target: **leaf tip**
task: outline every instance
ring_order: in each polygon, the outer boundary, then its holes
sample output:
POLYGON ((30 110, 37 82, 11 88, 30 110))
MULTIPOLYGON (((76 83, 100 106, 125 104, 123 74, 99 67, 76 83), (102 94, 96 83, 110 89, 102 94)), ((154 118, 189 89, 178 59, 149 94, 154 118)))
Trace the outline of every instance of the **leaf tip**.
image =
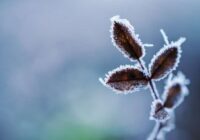
POLYGON ((120 15, 116 15, 110 18, 111 23, 112 22, 116 21, 120 19, 120 15))

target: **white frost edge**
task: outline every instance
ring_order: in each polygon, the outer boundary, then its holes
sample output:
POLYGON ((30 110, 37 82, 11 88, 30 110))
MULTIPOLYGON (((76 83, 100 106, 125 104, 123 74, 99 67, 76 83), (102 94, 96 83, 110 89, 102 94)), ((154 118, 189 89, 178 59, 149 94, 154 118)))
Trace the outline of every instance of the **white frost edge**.
POLYGON ((143 54, 142 55, 140 58, 143 58, 145 56, 145 52, 144 45, 140 39, 139 40, 139 35, 137 34, 135 34, 135 32, 134 28, 127 19, 121 19, 119 15, 118 15, 111 17, 110 22, 111 20, 111 26, 110 30, 111 36, 110 34, 112 42, 115 47, 123 54, 125 58, 127 58, 131 61, 133 62, 137 60, 130 58, 129 54, 124 51, 119 47, 118 46, 115 41, 114 38, 113 32, 114 22, 116 22, 122 24, 128 28, 129 32, 142 49, 143 54))
POLYGON ((165 35, 164 30, 161 29, 161 32, 163 32, 163 37, 166 43, 163 48, 160 49, 153 57, 149 65, 149 70, 151 73, 152 66, 153 66, 156 59, 161 55, 168 49, 173 48, 177 48, 178 50, 178 54, 175 65, 174 66, 174 67, 164 74, 164 76, 160 78, 156 79, 153 80, 158 81, 165 78, 166 76, 177 68, 180 61, 180 59, 182 51, 181 46, 186 40, 186 38, 184 37, 180 37, 177 41, 173 42, 172 40, 172 42, 168 44, 168 38, 166 34, 165 35))
POLYGON ((188 84, 189 86, 190 82, 185 76, 182 72, 179 71, 176 76, 172 77, 171 75, 166 82, 166 87, 165 85, 164 93, 162 99, 163 97, 163 101, 165 101, 167 98, 167 94, 170 87, 176 84, 180 84, 181 86, 181 93, 182 95, 179 100, 172 109, 172 110, 179 106, 184 100, 184 97, 188 95, 189 95, 189 91, 187 87, 188 84))
POLYGON ((106 87, 112 90, 117 94, 126 94, 124 95, 131 93, 132 93, 139 90, 140 86, 139 86, 133 90, 127 90, 123 91, 117 90, 113 88, 107 84, 106 83, 112 74, 113 74, 117 72, 122 70, 123 69, 129 69, 127 68, 132 69, 136 69, 141 71, 141 67, 140 69, 139 65, 131 66, 133 65, 120 65, 120 66, 108 72, 108 74, 106 74, 104 80, 103 78, 99 78, 99 81, 106 87))

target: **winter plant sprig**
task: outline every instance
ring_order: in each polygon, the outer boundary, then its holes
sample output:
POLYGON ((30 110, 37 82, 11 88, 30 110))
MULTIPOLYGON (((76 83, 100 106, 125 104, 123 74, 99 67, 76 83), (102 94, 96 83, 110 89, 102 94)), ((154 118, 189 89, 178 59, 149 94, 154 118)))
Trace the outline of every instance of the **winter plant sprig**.
POLYGON ((176 41, 169 42, 167 36, 163 30, 160 30, 166 44, 155 54, 147 68, 142 58, 145 56, 145 47, 152 46, 151 44, 143 44, 139 38, 139 35, 135 34, 134 28, 127 19, 122 19, 118 16, 111 17, 111 38, 114 45, 123 55, 131 61, 137 63, 133 65, 124 65, 117 68, 109 72, 104 79, 100 78, 100 82, 107 87, 110 88, 119 94, 126 94, 134 92, 142 88, 148 87, 150 89, 153 100, 151 107, 150 115, 150 119, 155 121, 156 124, 152 132, 148 138, 148 140, 161 140, 165 139, 165 134, 170 131, 175 127, 174 120, 175 122, 175 117, 174 112, 176 107, 180 105, 184 99, 185 96, 189 94, 187 86, 189 84, 189 80, 185 78, 184 74, 182 72, 178 72, 175 76, 171 73, 177 68, 182 52, 181 45, 185 42, 186 38, 182 37, 176 41), (168 76, 162 98, 161 99, 159 95, 156 87, 155 82, 165 78, 168 76))

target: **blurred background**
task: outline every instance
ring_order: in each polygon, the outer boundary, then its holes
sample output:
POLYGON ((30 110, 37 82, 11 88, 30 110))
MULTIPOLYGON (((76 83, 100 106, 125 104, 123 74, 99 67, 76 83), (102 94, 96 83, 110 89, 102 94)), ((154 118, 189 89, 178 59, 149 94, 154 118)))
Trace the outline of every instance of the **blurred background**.
MULTIPOLYGON (((154 121, 149 120, 150 105, 152 100, 149 90, 143 90, 125 96, 114 94, 111 90, 104 87, 98 80, 99 77, 104 77, 104 74, 122 64, 133 64, 127 59, 112 45, 109 32, 110 26, 110 17, 118 14, 123 18, 127 18, 134 26, 141 39, 145 43, 153 43, 155 47, 146 49, 147 54, 144 59, 148 65, 153 55, 163 46, 164 42, 159 30, 161 27, 165 30, 170 40, 175 40, 182 36, 187 37, 187 41, 183 45, 183 51, 181 61, 178 70, 182 70, 191 81, 190 90, 190 95, 186 98, 184 103, 176 110, 176 129, 167 135, 167 140, 200 140, 200 92, 200 73, 200 46, 200 26, 200 0, 169 0, 165 1, 157 0, 84 0, 1 0, 0 5, 0 115, 0 139, 3 140, 145 140, 154 127, 154 121)), ((156 83, 160 93, 162 93, 164 84, 163 81, 156 83)))

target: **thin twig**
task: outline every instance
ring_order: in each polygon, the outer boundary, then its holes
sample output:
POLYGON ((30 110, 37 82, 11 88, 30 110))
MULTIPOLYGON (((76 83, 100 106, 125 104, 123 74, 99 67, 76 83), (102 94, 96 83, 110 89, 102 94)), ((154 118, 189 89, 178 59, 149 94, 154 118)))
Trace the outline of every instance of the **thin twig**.
MULTIPOLYGON (((153 100, 161 99, 160 98, 158 94, 157 89, 157 88, 155 84, 150 78, 151 77, 148 77, 149 81, 149 86, 153 94, 152 93, 153 100)), ((157 123, 158 126, 156 126, 156 130, 153 130, 156 132, 152 139, 150 140, 157 140, 157 137, 160 132, 162 129, 164 125, 162 124, 164 123, 158 122, 157 123)), ((144 61, 139 59, 138 58, 138 62, 140 66, 142 69, 142 70, 146 71, 147 70, 146 66, 142 63, 144 61)), ((148 74, 149 76, 149 73, 148 74)))
POLYGON ((154 100, 159 99, 158 92, 157 94, 157 89, 154 82, 150 79, 149 82, 150 87, 153 93, 154 93, 153 96, 154 100))
POLYGON ((146 70, 146 67, 143 65, 142 60, 138 59, 137 59, 139 64, 142 69, 142 70, 146 70))
MULTIPOLYGON (((152 95, 152 96, 154 100, 159 99, 159 96, 157 92, 157 88, 155 84, 151 79, 149 76, 149 72, 148 74, 149 84, 149 86, 153 94, 152 95)), ((142 70, 147 71, 147 70, 146 66, 142 63, 144 61, 139 59, 138 58, 138 62, 140 66, 142 69, 142 70)))

